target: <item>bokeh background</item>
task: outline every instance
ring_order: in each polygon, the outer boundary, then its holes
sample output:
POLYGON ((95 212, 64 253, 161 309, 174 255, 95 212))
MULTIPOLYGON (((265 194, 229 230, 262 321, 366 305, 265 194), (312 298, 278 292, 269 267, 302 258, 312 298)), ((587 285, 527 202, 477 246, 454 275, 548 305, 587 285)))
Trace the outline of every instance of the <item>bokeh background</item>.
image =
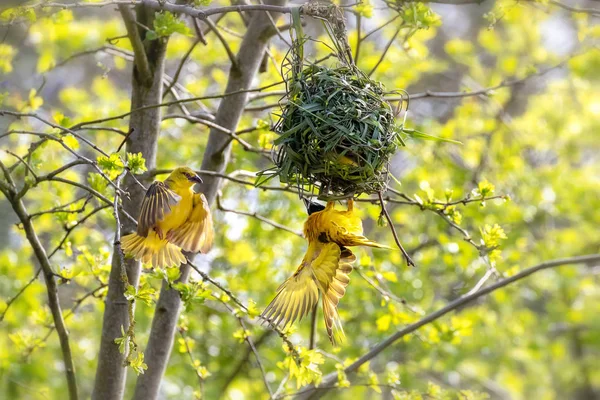
MULTIPOLYGON (((600 52, 598 48, 600 4, 595 1, 494 1, 471 4, 367 2, 346 9, 350 45, 356 52, 358 35, 363 36, 356 64, 390 89, 403 89, 413 96, 406 117, 407 127, 463 144, 410 139, 393 159, 391 187, 415 201, 387 205, 401 240, 418 266, 407 268, 399 251, 357 250, 358 260, 340 310, 348 340, 332 349, 319 317, 317 349, 312 379, 339 370, 389 335, 480 285, 487 285, 543 261, 600 252, 600 52), (449 206, 441 213, 431 209, 432 204, 478 197, 482 194, 506 197, 449 206)), ((349 378, 340 373, 337 385, 325 398, 401 398, 592 399, 600 397, 600 288, 600 267, 598 263, 549 269, 496 292, 426 326, 393 345, 349 378)), ((68 9, 14 8, 18 4, 2 4, 0 16, 0 109, 37 114, 64 126, 126 113, 130 107, 132 57, 123 22, 114 5, 68 9)), ((252 301, 260 311, 301 261, 306 245, 298 233, 307 214, 295 193, 253 188, 254 173, 272 166, 268 160, 235 142, 227 173, 249 184, 224 180, 214 214, 217 241, 210 254, 198 256, 195 263, 247 304, 252 301), (260 221, 256 214, 289 228, 290 232, 260 221)), ((8 201, 0 196, 0 398, 15 399, 64 399, 66 390, 59 344, 51 322, 43 278, 33 279, 38 267, 8 201), (6 308, 28 281, 28 287, 6 308)), ((115 223, 110 207, 86 217, 98 204, 78 200, 65 212, 42 215, 34 220, 39 235, 57 273, 66 278, 58 290, 67 319, 82 397, 90 397, 94 379, 115 223)), ((222 295, 193 272, 198 289, 183 311, 173 352, 160 391, 160 398, 268 399, 260 371, 245 342, 237 319, 215 298, 222 295)), ((223 93, 231 63, 222 41, 236 54, 246 27, 237 13, 215 20, 220 37, 207 30, 205 44, 198 42, 192 20, 183 17, 184 27, 169 38, 165 87, 177 73, 179 82, 164 96, 165 101, 223 93)), ((164 107, 157 165, 162 170, 185 164, 199 170, 209 131, 200 121, 212 119, 219 103, 217 98, 164 107)), ((256 149, 270 150, 275 136, 268 129, 276 121, 283 84, 251 94, 238 130, 242 138, 256 149)), ((254 338, 271 387, 291 396, 298 389, 294 378, 286 380, 290 359, 278 336, 248 316, 248 333, 254 338)), ((37 137, 5 133, 15 130, 52 131, 35 119, 0 114, 0 149, 23 155, 37 137)), ((69 187, 44 182, 24 199, 31 214, 82 198, 82 193, 69 187)), ((278 83, 290 33, 272 38, 267 56, 252 88, 278 83)), ((128 129, 128 116, 92 126, 80 133, 107 151, 116 151, 128 129)), ((378 225, 380 207, 367 201, 359 203, 367 237, 393 246, 389 228, 378 225)), ((52 171, 72 159, 59 145, 49 144, 27 161, 39 172, 52 171)), ((143 352, 154 311, 153 301, 136 305, 136 338, 143 352)), ((63 175, 112 195, 110 188, 94 180, 90 166, 80 166, 63 175)), ((311 321, 303 320, 290 332, 293 343, 307 347, 311 321)), ((306 33, 327 42, 320 22, 306 19, 306 33)), ((159 290, 161 275, 146 269, 141 284, 159 290)), ((317 59, 327 54, 326 47, 312 43, 307 56, 317 59)), ((0 159, 9 166, 18 161, 10 154, 0 150, 0 159)), ((80 153, 94 160, 99 154, 78 143, 80 153)), ((17 166, 12 173, 26 183, 25 168, 17 166)), ((135 386, 136 373, 129 371, 127 394, 135 386)), ((289 24, 289 16, 282 16, 277 24, 289 24)), ((230 4, 220 0, 207 7, 230 4)))

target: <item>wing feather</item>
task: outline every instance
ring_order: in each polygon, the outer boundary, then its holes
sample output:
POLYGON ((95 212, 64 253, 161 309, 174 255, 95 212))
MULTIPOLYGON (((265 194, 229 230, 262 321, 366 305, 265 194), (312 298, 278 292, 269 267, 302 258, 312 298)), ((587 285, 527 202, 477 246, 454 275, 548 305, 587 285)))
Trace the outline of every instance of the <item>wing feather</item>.
POLYGON ((314 308, 318 301, 320 292, 322 299, 325 323, 330 340, 335 344, 337 340, 343 338, 343 330, 337 311, 337 307, 340 300, 345 294, 345 289, 349 282, 348 274, 352 271, 351 263, 356 259, 351 251, 334 243, 325 243, 315 242, 310 244, 306 254, 301 264, 293 275, 280 286, 275 297, 260 316, 277 326, 285 327, 306 316, 314 308))
POLYGON ((149 231, 153 229, 159 221, 161 221, 171 212, 171 208, 181 200, 180 196, 170 189, 163 182, 155 181, 148 189, 142 202, 140 214, 138 221, 137 234, 143 237, 147 237, 149 231))
POLYGON ((340 299, 345 295, 345 289, 349 282, 349 274, 352 270, 351 263, 355 261, 356 257, 349 249, 342 247, 341 249, 339 262, 326 293, 322 298, 324 318, 328 336, 332 344, 334 345, 343 340, 345 336, 341 322, 337 310, 340 299))
POLYGON ((319 243, 310 246, 302 262, 292 277, 288 278, 279 288, 275 297, 262 313, 263 319, 268 320, 273 324, 284 328, 290 324, 305 317, 314 307, 318 300, 319 293, 321 284, 315 276, 315 266, 319 265, 325 260, 336 264, 339 257, 339 247, 334 244, 330 244, 324 245, 319 243))
POLYGON ((195 193, 193 199, 193 209, 187 221, 178 228, 167 233, 167 240, 172 243, 180 247, 186 251, 207 253, 212 246, 214 233, 213 230, 213 223, 208 202, 203 194, 195 193))

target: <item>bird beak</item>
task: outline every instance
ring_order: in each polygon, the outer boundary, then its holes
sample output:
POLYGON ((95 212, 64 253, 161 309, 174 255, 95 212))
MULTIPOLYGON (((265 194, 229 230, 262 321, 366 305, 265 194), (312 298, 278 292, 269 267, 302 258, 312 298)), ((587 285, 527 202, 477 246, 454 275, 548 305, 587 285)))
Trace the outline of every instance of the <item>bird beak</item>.
POLYGON ((189 181, 202 184, 203 182, 203 181, 198 175, 194 175, 188 178, 189 181))
POLYGON ((310 204, 311 203, 309 199, 303 197, 302 199, 304 203, 305 207, 308 213, 309 210, 310 204))

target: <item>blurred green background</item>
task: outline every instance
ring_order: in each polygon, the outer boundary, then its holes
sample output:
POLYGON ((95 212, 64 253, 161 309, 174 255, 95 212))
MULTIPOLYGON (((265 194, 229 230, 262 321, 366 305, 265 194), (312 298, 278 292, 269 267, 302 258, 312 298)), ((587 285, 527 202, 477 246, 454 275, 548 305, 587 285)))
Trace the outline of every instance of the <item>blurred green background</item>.
MULTIPOLYGON (((399 251, 356 249, 358 260, 339 310, 348 340, 332 349, 319 317, 314 371, 304 372, 309 381, 340 369, 392 333, 475 288, 544 261, 600 252, 600 63, 598 14, 571 11, 547 1, 520 2, 501 0, 466 5, 368 2, 346 9, 350 46, 356 51, 358 23, 361 36, 385 25, 361 42, 356 64, 388 87, 423 95, 410 101, 407 126, 433 135, 460 141, 462 145, 412 139, 393 158, 391 187, 422 204, 387 204, 401 241, 411 252, 418 267, 407 268, 399 251), (510 197, 454 205, 440 215, 431 205, 482 195, 510 197), (477 247, 496 249, 481 255, 477 247)), ((326 399, 382 398, 594 399, 600 397, 600 264, 549 269, 496 292, 426 326, 393 345, 351 377, 339 374, 338 387, 326 394, 326 399)), ((116 7, 58 9, 5 9, 0 15, 0 109, 36 113, 63 126, 128 113, 130 104, 131 47, 116 7)), ((294 193, 260 189, 226 180, 220 197, 221 209, 213 206, 216 234, 214 250, 196 258, 196 264, 247 304, 252 300, 261 311, 301 260, 306 247, 304 239, 254 218, 227 210, 255 213, 299 232, 306 217, 304 206, 294 193)), ((65 399, 66 388, 58 339, 52 328, 43 278, 35 279, 4 313, 7 303, 33 278, 38 267, 8 202, 0 196, 0 399, 65 399)), ((67 280, 58 288, 67 319, 82 398, 88 398, 93 386, 115 222, 109 207, 80 222, 96 205, 79 199, 66 212, 46 214, 33 221, 48 254, 55 249, 72 226, 79 224, 51 258, 54 269, 67 280)), ((237 320, 216 298, 221 292, 205 284, 187 304, 160 392, 160 398, 254 399, 269 398, 254 358, 250 356, 237 320)), ((215 34, 209 34, 208 45, 195 45, 181 71, 176 91, 182 99, 224 92, 230 60, 215 34)), ((164 109, 157 168, 187 165, 199 170, 208 136, 207 127, 181 118, 182 110, 176 105, 164 109)), ((276 120, 283 84, 251 95, 240 125, 244 140, 257 148, 270 149, 275 136, 268 128, 276 120)), ((271 387, 285 395, 298 391, 295 378, 284 383, 290 362, 279 337, 248 316, 248 328, 257 345, 271 387)), ((2 135, 11 130, 52 131, 35 120, 0 115, 0 148, 23 155, 37 138, 26 135, 2 135)), ((69 186, 46 183, 30 192, 24 202, 33 214, 83 197, 69 186)), ((227 172, 251 183, 253 173, 272 166, 267 160, 235 143, 227 172)), ((171 77, 196 39, 189 18, 169 40, 166 73, 171 77)), ((100 124, 113 130, 89 129, 81 133, 105 150, 115 152, 128 128, 128 117, 100 124)), ((288 48, 280 37, 272 39, 264 71, 256 77, 253 88, 282 81, 280 66, 288 48)), ((72 160, 60 145, 51 142, 28 161, 40 175, 72 160)), ((389 228, 378 226, 379 206, 365 201, 358 205, 368 238, 393 246, 389 228)), ((218 29, 235 54, 246 27, 238 14, 230 13, 218 22, 218 29)), ((154 311, 153 304, 138 303, 136 337, 143 352, 154 311)), ((112 196, 111 188, 95 180, 90 167, 82 166, 63 174, 112 196)), ((217 110, 219 98, 185 103, 189 113, 208 116, 217 110)), ((290 338, 299 346, 308 347, 309 319, 295 325, 290 338)), ((162 278, 148 269, 142 276, 142 284, 159 290, 162 278)), ((308 19, 306 33, 327 42, 320 24, 308 19)), ((325 46, 311 45, 308 56, 316 59, 326 54, 325 46)), ((593 1, 563 3, 580 8, 599 6, 593 1)), ((0 150, 0 160, 11 166, 17 159, 0 150)), ((73 140, 83 154, 94 159, 98 155, 73 140)), ((126 389, 131 393, 137 375, 131 370, 126 389)), ((26 170, 20 165, 12 173, 23 182, 26 170)), ((210 5, 229 5, 219 0, 210 5)))

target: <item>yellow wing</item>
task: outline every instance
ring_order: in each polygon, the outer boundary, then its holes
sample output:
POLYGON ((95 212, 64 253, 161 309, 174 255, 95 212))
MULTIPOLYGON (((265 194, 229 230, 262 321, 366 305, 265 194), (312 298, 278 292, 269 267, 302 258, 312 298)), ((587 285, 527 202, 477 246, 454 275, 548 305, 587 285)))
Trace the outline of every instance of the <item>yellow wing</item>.
POLYGON ((344 296, 346 288, 349 282, 349 275, 352 271, 352 267, 351 263, 355 261, 356 257, 349 249, 342 247, 339 262, 333 278, 324 296, 322 296, 323 311, 325 324, 328 336, 332 344, 335 345, 343 340, 345 336, 341 322, 337 310, 340 299, 344 296))
POLYGON ((168 241, 178 246, 186 251, 207 253, 212 246, 213 240, 213 224, 209 206, 207 201, 204 195, 200 193, 196 193, 193 197, 193 209, 187 221, 178 228, 168 232, 166 237, 168 241))
POLYGON ((311 242, 302 263, 293 275, 280 286, 274 299, 267 307, 261 316, 266 319, 270 319, 274 325, 285 327, 306 316, 317 304, 320 292, 322 296, 326 327, 331 341, 335 343, 333 332, 334 325, 342 329, 337 312, 337 307, 340 298, 344 295, 346 287, 349 281, 348 274, 352 269, 349 263, 355 260, 353 254, 347 249, 341 249, 336 243, 329 243, 311 242), (340 264, 340 257, 343 257, 344 262, 340 264))
POLYGON ((143 237, 147 237, 150 230, 154 229, 157 223, 165 218, 171 211, 171 207, 177 204, 182 198, 166 186, 163 182, 155 181, 148 189, 142 202, 140 214, 138 221, 137 234, 143 237))

